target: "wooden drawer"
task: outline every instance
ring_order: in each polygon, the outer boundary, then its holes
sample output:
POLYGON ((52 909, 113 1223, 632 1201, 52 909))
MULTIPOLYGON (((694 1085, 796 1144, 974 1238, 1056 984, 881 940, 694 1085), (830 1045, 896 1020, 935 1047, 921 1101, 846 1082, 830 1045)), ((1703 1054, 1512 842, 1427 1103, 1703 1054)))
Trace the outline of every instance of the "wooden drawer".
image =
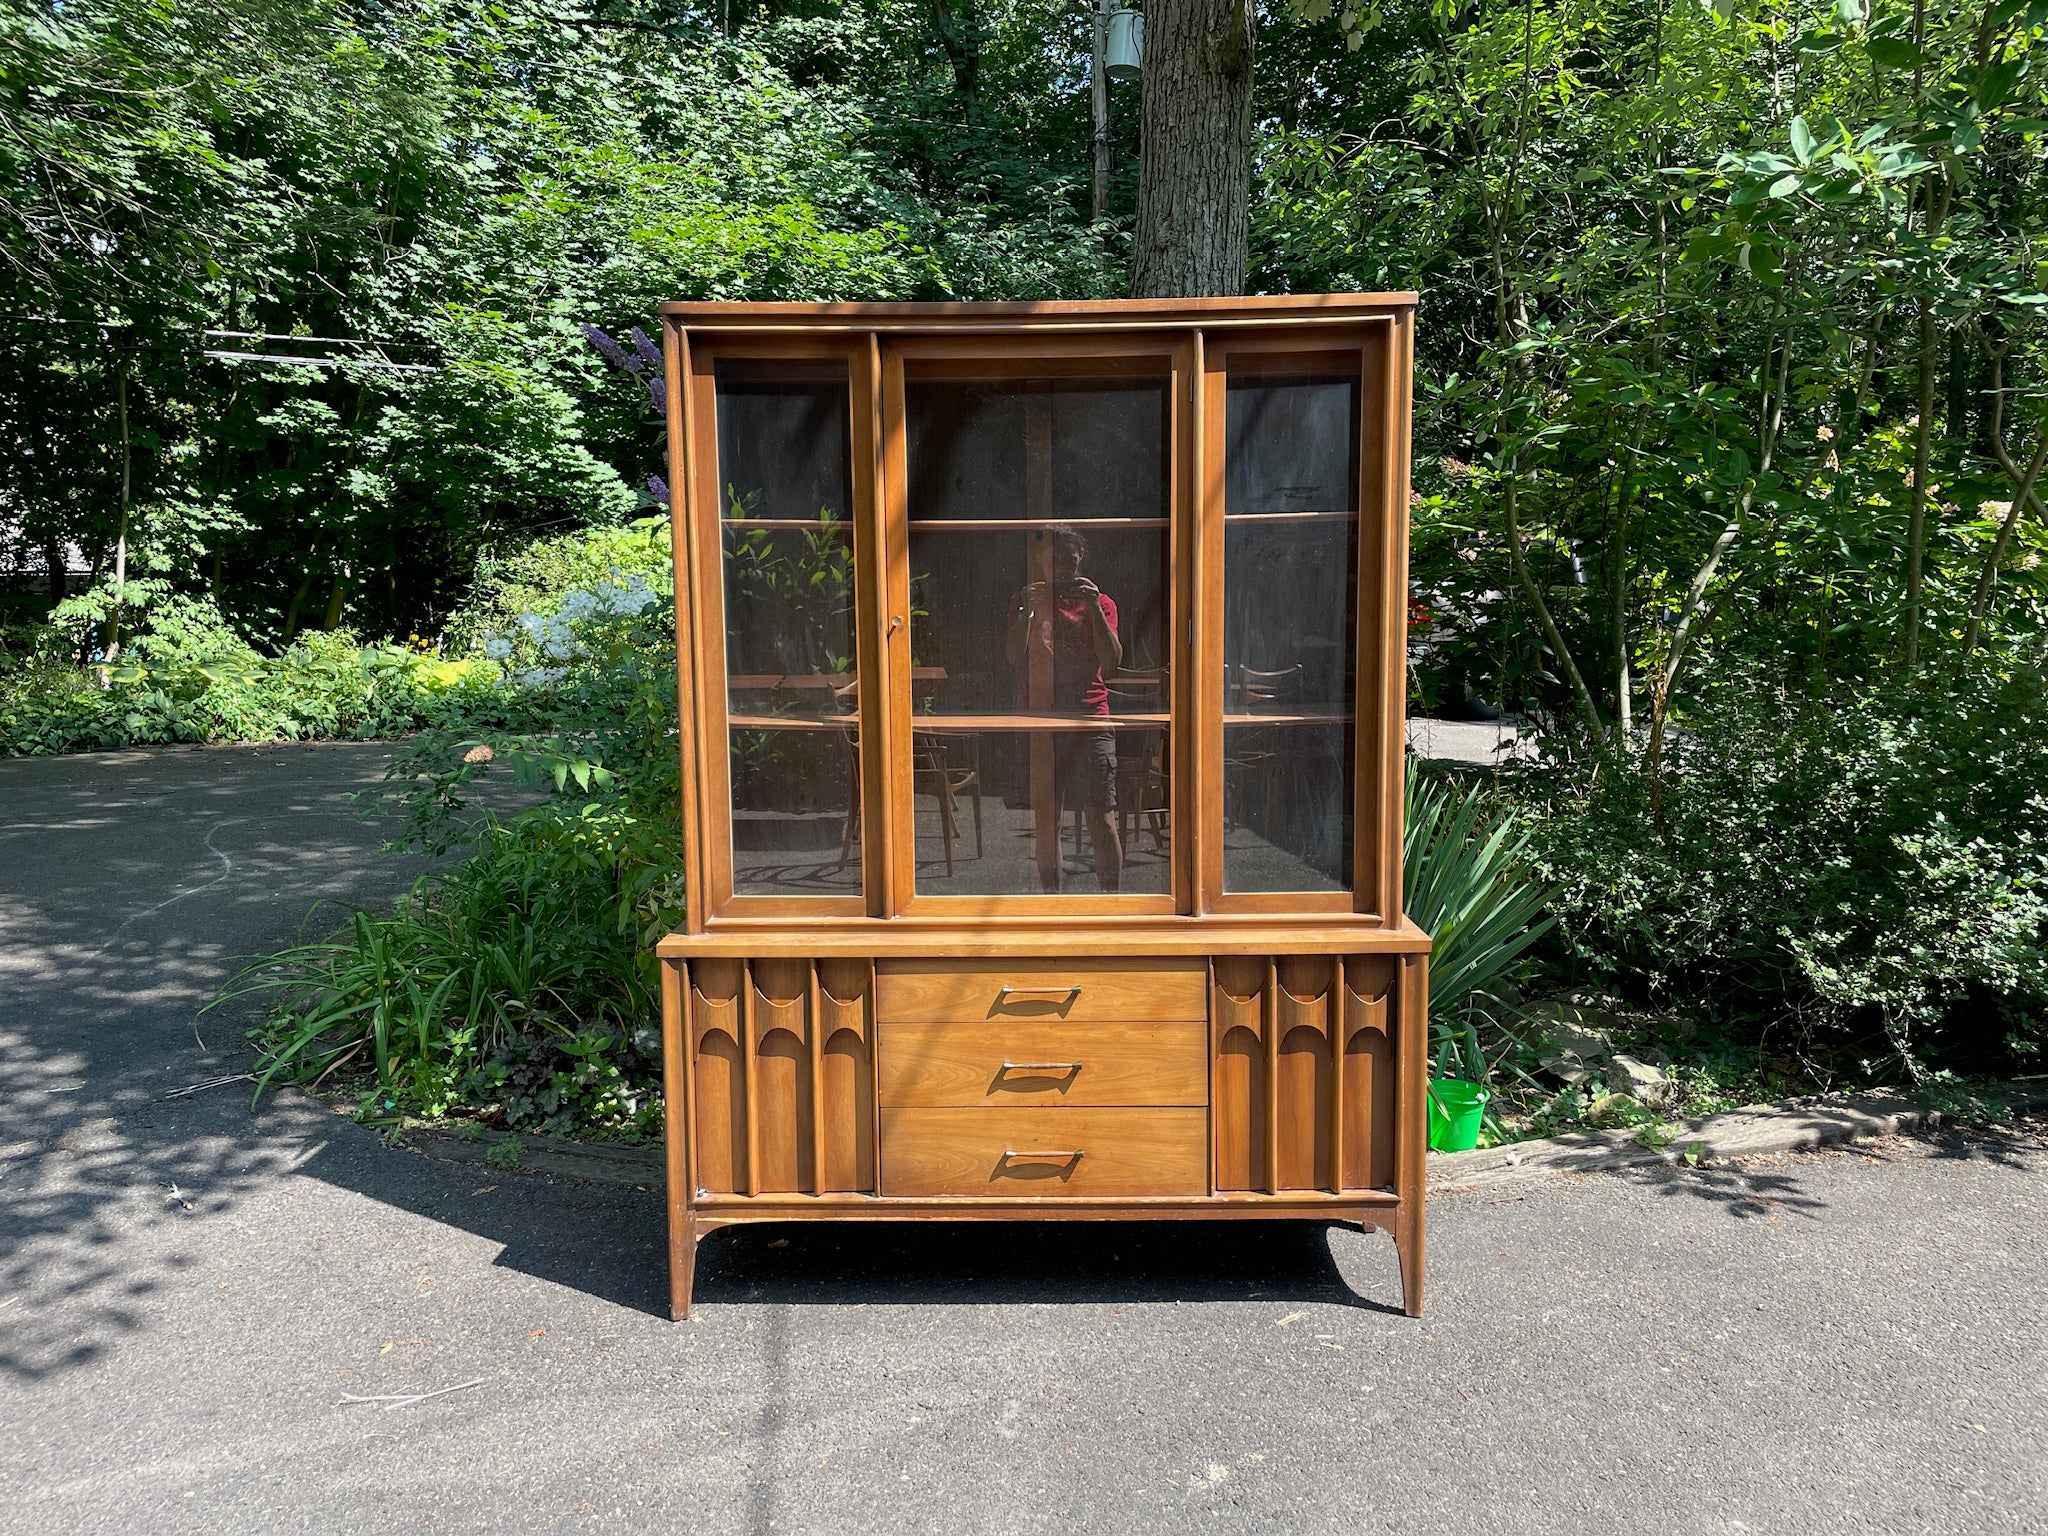
POLYGON ((1207 1028, 1201 1023, 1080 1024, 1005 1019, 982 1023, 891 1023, 880 1028, 879 1101, 883 1106, 1206 1106, 1208 1099, 1207 1028))
POLYGON ((880 1193, 885 1196, 961 1196, 1047 1198, 1089 1196, 1206 1195, 1208 1114, 1201 1108, 884 1108, 880 1113, 881 1139, 880 1193))
POLYGON ((1207 966, 1201 959, 1154 959, 1138 962, 1103 959, 1040 961, 964 962, 954 959, 884 961, 877 965, 877 1014, 882 1023, 956 1023, 1000 1019, 1062 1020, 1070 1023, 1142 1020, 1172 1022, 1207 1021, 1207 966))

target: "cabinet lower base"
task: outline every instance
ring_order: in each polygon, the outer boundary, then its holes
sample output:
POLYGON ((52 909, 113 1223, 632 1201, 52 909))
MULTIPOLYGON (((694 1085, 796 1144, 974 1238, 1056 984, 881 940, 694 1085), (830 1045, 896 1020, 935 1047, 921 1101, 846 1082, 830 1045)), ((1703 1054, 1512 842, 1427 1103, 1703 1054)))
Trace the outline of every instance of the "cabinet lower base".
POLYGON ((1313 1220, 1387 1229, 1397 1243, 1406 1312, 1422 1310, 1427 962, 1420 935, 1401 933, 1406 949, 1350 948, 1356 933, 1275 921, 1266 955, 1204 952, 1199 924, 1172 931, 1175 947, 1076 955, 1062 933, 1042 929, 1035 954, 961 954, 968 930, 925 954, 809 955, 801 924, 753 955, 722 954, 723 940, 670 936, 662 955, 672 1310, 688 1315, 699 1238, 723 1225, 788 1221, 1313 1220))

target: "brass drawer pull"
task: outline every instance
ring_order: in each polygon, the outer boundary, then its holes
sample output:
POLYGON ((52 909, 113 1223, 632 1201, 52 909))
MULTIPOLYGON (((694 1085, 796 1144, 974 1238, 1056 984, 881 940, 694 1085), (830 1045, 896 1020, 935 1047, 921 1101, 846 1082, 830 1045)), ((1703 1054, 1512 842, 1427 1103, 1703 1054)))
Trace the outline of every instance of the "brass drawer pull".
POLYGON ((1070 1177, 1084 1154, 1081 1149, 1059 1150, 1006 1149, 1000 1156, 997 1167, 997 1175, 1036 1177, 1051 1176, 1063 1179, 1070 1177), (1039 1165, 1045 1165, 1042 1170, 1010 1169, 1012 1163, 1039 1165))
POLYGON ((1078 983, 1068 986, 1051 986, 1039 987, 1003 985, 997 994, 998 1007, 1013 1001, 1033 1001, 1052 1002, 1061 1007, 1071 1007, 1080 997, 1083 989, 1078 983))
POLYGON ((1014 1062, 1005 1061, 1000 1066, 998 1076, 1010 1073, 1039 1077, 1069 1077, 1079 1074, 1084 1064, 1080 1062, 1048 1063, 1014 1062))

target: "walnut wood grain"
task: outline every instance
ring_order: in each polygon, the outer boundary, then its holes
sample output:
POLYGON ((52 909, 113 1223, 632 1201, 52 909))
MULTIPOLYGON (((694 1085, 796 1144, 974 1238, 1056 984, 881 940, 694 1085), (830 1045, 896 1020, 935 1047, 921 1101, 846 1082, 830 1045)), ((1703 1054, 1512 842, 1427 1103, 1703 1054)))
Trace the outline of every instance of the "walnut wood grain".
POLYGON ((1005 961, 985 963, 947 960, 913 959, 880 961, 877 970, 877 1015, 886 1024, 901 1022, 953 1023, 980 1020, 1056 1019, 1074 1023, 1124 1021, 1201 1021, 1207 1017, 1206 968, 1196 959, 1144 961, 1108 960, 1005 961))
POLYGON ((1022 1196, 1050 1200, 1074 1196, 1196 1195, 1207 1191, 1207 1114, 1199 1108, 884 1108, 880 1112, 882 1135, 881 1193, 885 1196, 1022 1196))
POLYGON ((914 1106, 1011 1107, 1047 1105, 1142 1106, 1206 1106, 1208 1098, 1207 1026, 1199 1021, 1160 1023, 1072 1023, 1002 1019, 967 1023, 883 1023, 880 1033, 880 1102, 885 1108, 914 1106))

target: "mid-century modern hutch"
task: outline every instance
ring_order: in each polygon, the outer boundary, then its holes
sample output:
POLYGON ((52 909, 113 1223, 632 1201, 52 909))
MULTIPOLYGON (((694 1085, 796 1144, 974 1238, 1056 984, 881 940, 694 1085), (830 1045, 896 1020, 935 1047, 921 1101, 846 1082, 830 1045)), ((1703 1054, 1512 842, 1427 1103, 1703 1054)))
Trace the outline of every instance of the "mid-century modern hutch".
POLYGON ((731 1223, 822 1219, 1313 1218, 1391 1232, 1410 1314, 1422 1307, 1427 939, 1401 912, 1406 529, 1413 294, 1026 304, 675 304, 664 309, 679 638, 686 923, 661 941, 673 1312, 688 1314, 698 1239, 731 1223))

